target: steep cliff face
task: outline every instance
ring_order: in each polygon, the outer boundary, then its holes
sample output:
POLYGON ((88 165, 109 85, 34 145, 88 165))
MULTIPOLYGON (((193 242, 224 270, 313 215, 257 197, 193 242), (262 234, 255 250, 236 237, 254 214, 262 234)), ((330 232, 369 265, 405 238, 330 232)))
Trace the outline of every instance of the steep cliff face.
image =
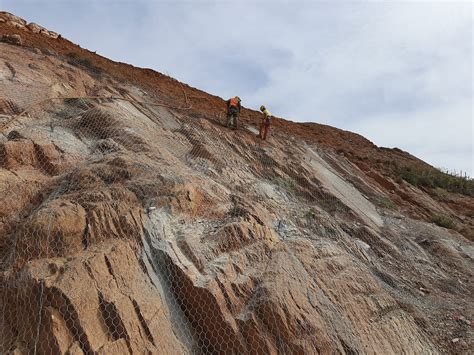
POLYGON ((0 353, 239 353, 271 354, 284 353, 466 353, 474 347, 472 326, 474 303, 473 267, 474 247, 468 237, 473 224, 474 198, 447 192, 438 200, 431 189, 420 189, 394 177, 386 162, 428 166, 405 152, 378 148, 358 135, 326 126, 297 124, 276 119, 268 142, 262 143, 255 138, 258 113, 244 109, 241 129, 235 132, 223 127, 223 101, 154 72, 111 62, 10 15, 0 14, 0 35, 20 35, 21 42, 0 43, 0 231, 0 353), (452 216, 462 233, 426 222, 434 214, 452 216))

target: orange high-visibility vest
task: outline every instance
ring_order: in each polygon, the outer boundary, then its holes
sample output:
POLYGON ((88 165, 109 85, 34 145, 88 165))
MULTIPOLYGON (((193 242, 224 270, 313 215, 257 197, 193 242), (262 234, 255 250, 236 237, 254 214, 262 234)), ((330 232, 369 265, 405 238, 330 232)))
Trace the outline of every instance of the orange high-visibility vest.
POLYGON ((230 101, 230 106, 234 106, 234 107, 238 108, 239 100, 234 97, 235 98, 231 98, 230 101))

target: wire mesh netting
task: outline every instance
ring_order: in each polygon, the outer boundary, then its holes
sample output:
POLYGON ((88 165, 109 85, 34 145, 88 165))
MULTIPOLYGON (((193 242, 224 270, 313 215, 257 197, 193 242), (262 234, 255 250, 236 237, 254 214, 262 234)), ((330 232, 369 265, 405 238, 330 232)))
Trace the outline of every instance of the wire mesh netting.
POLYGON ((185 110, 118 98, 94 97, 44 100, 22 112, 12 101, 4 100, 0 165, 7 173, 2 178, 4 199, 1 217, 0 263, 1 279, 0 353, 244 353, 312 353, 315 336, 304 314, 288 315, 276 305, 284 301, 272 290, 298 288, 307 280, 287 281, 291 271, 279 268, 286 258, 299 259, 286 244, 299 238, 314 240, 315 232, 338 238, 344 233, 329 218, 330 214, 349 213, 347 207, 321 188, 319 181, 306 178, 291 149, 284 153, 283 164, 275 162, 273 147, 260 144, 252 133, 245 139, 236 138, 237 133, 203 119, 195 118, 185 110), (268 211, 286 211, 279 216, 268 211))
POLYGON ((465 177, 441 173, 402 150, 378 147, 361 136, 326 125, 273 119, 266 142, 259 136, 263 115, 243 108, 232 131, 221 99, 185 85, 168 76, 103 58, 9 14, 0 13, 1 30, 7 32, 0 44, 0 354, 249 354, 468 353, 472 346, 472 207, 472 181, 465 177))
MULTIPOLYGON (((2 206, 0 210, 0 353, 239 353, 316 353, 317 313, 316 288, 316 266, 311 260, 327 243, 316 236, 323 235, 364 258, 364 252, 346 235, 351 234, 362 240, 370 237, 370 229, 354 225, 340 226, 333 217, 340 216, 347 220, 360 220, 340 198, 346 191, 329 192, 311 172, 315 168, 305 145, 283 132, 270 130, 271 143, 260 142, 255 136, 259 131, 244 122, 236 132, 226 128, 226 116, 209 117, 194 110, 182 85, 184 105, 176 107, 150 102, 135 88, 108 89, 112 94, 81 97, 46 98, 38 89, 26 94, 20 89, 6 93, 0 107, 0 154, 2 206)), ((310 150, 316 162, 323 153, 313 146, 310 150)))

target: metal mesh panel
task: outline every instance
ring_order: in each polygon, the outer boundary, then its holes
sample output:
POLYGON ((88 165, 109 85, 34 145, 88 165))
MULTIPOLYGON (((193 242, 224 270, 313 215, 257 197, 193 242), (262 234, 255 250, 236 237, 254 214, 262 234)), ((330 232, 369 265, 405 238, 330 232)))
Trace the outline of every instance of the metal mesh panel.
MULTIPOLYGON (((217 98, 187 95, 197 91, 156 73, 147 82, 149 92, 113 77, 78 52, 61 56, 49 51, 0 43, 0 328, 0 354, 121 354, 125 353, 190 354, 274 354, 439 352, 470 349, 469 314, 452 320, 451 310, 472 310, 469 279, 473 265, 467 257, 472 247, 453 232, 407 217, 412 209, 426 213, 433 207, 451 213, 444 203, 437 205, 420 190, 392 178, 364 160, 364 154, 345 155, 300 139, 294 132, 319 129, 337 149, 342 138, 358 150, 360 140, 323 126, 291 125, 281 121, 270 129, 270 139, 264 142, 257 138, 257 117, 243 110, 238 130, 227 129, 224 114, 214 114, 220 102, 217 98)), ((128 68, 118 64, 119 72, 128 68)))
MULTIPOLYGON (((287 166, 275 163, 276 148, 253 139, 239 140, 236 133, 203 119, 193 118, 188 111, 126 99, 104 97, 31 100, 37 104, 22 103, 23 110, 13 104, 22 95, 16 94, 13 100, 3 100, 0 166, 15 176, 4 185, 5 207, 1 216, 0 264, 1 280, 0 353, 189 353, 286 353, 311 352, 314 340, 313 330, 300 325, 286 330, 287 316, 274 306, 281 302, 270 290, 286 286, 280 278, 279 257, 299 258, 285 245, 302 237, 311 238, 322 231, 333 238, 342 238, 343 232, 329 219, 330 213, 348 213, 347 208, 321 187, 318 181, 309 181, 297 172, 304 168, 286 151, 287 166), (279 208, 264 195, 271 193, 277 195, 288 214, 270 217, 265 213, 279 208)), ((303 320, 293 319, 292 324, 304 324, 303 320)))

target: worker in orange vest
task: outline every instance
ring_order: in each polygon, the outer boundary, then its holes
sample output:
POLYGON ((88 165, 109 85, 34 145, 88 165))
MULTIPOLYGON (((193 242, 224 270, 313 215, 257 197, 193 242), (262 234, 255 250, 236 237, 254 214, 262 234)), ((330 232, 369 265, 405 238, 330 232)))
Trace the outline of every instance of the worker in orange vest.
POLYGON ((241 110, 241 99, 237 96, 236 96, 228 100, 227 101, 227 127, 234 129, 234 130, 238 128, 238 123, 237 119, 239 114, 241 110))
POLYGON ((266 140, 271 121, 271 115, 264 105, 260 106, 260 110, 263 114, 262 119, 260 123, 260 128, 258 137, 262 139, 262 140, 266 140))

